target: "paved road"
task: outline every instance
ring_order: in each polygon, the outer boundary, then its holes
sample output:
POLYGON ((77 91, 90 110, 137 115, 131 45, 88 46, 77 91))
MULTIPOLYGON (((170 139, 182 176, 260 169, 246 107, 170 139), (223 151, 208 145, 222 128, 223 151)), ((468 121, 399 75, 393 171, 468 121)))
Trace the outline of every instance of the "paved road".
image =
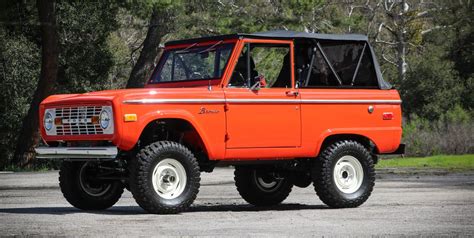
POLYGON ((0 174, 0 235, 39 235, 106 236, 154 235, 181 236, 265 236, 269 237, 282 236, 362 236, 375 235, 380 236, 423 235, 474 236, 474 173, 439 176, 405 176, 381 175, 377 181, 375 191, 367 203, 356 209, 330 209, 321 203, 311 187, 305 189, 295 188, 290 196, 281 206, 260 210, 248 205, 240 198, 233 184, 233 171, 229 169, 217 169, 213 174, 203 174, 203 184, 197 199, 190 212, 176 215, 155 215, 147 214, 136 205, 130 193, 126 192, 117 205, 107 211, 90 213, 81 211, 71 207, 63 198, 57 186, 57 172, 0 174))

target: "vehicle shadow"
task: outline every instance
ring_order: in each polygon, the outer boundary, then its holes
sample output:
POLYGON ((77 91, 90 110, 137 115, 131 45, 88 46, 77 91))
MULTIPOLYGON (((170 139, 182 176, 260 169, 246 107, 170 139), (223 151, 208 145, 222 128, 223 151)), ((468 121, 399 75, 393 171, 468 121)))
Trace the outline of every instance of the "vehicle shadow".
MULTIPOLYGON (((14 208, 0 208, 0 213, 19 214, 33 214, 56 215, 61 215, 83 213, 111 215, 139 215, 148 214, 144 210, 137 206, 115 206, 109 209, 101 211, 85 211, 70 207, 36 207, 14 208)), ((214 205, 210 204, 211 205, 194 205, 187 211, 184 213, 197 212, 247 212, 270 211, 280 211, 303 210, 315 210, 330 209, 329 207, 322 205, 287 204, 282 204, 274 206, 264 207, 257 207, 245 204, 218 204, 214 205)))
POLYGON ((257 207, 252 205, 244 204, 220 204, 212 205, 214 204, 204 205, 199 205, 193 206, 186 212, 224 212, 228 211, 235 212, 244 212, 267 211, 280 211, 303 210, 314 210, 329 209, 329 207, 322 205, 309 205, 293 203, 283 204, 273 206, 263 207, 257 207))

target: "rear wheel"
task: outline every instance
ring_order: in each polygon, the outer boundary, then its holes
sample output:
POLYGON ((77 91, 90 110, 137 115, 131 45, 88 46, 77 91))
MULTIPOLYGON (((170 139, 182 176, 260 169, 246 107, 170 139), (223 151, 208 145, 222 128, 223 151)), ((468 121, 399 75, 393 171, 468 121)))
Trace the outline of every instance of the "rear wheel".
POLYGON ((64 161, 61 166, 59 179, 61 191, 68 202, 75 207, 84 210, 101 210, 106 209, 114 205, 120 198, 123 192, 124 188, 123 184, 119 181, 108 181, 100 180, 97 176, 101 173, 101 169, 98 163, 92 162, 72 162, 64 161))
POLYGON ((251 204, 258 206, 269 206, 278 204, 286 199, 291 191, 293 184, 289 179, 280 176, 271 169, 246 166, 237 166, 235 169, 234 178, 237 189, 242 198, 251 204))
POLYGON ((322 201, 330 207, 339 208, 357 207, 364 203, 370 195, 373 189, 375 181, 375 173, 373 160, 368 150, 358 142, 349 140, 343 140, 335 143, 329 146, 324 150, 315 163, 312 170, 313 183, 317 194, 322 201))
POLYGON ((195 199, 199 190, 200 182, 200 176, 199 167, 196 159, 192 153, 184 146, 175 142, 165 141, 159 141, 151 144, 142 149, 137 156, 137 158, 131 161, 131 166, 130 189, 137 203, 145 210, 151 213, 163 214, 170 213, 178 213, 187 210, 195 199))

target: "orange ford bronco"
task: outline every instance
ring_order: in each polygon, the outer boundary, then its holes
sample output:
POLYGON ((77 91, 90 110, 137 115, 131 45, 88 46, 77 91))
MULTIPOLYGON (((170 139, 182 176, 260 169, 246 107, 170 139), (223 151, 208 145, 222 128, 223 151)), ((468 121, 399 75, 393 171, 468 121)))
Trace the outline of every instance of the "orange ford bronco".
POLYGON ((48 147, 36 148, 37 158, 64 159, 59 174, 60 187, 67 201, 75 207, 86 210, 107 209, 117 203, 125 187, 129 189, 137 203, 149 213, 177 213, 186 210, 196 198, 200 184, 200 171, 211 172, 216 165, 233 165, 235 169, 235 184, 242 198, 255 206, 269 206, 281 203, 289 194, 293 186, 306 187, 312 183, 319 198, 330 207, 342 208, 359 206, 367 200, 373 189, 375 178, 374 165, 379 154, 403 153, 400 99, 398 92, 383 79, 377 60, 366 36, 321 34, 279 31, 250 34, 233 34, 168 42, 157 66, 144 88, 49 96, 40 105, 41 136, 48 147))

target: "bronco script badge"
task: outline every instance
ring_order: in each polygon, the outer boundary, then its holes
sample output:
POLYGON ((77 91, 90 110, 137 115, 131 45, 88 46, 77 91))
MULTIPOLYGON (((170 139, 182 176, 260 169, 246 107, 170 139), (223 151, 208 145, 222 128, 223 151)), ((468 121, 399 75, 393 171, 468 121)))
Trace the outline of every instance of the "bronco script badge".
POLYGON ((219 110, 209 110, 204 107, 201 107, 199 113, 197 114, 210 114, 219 113, 219 110))

